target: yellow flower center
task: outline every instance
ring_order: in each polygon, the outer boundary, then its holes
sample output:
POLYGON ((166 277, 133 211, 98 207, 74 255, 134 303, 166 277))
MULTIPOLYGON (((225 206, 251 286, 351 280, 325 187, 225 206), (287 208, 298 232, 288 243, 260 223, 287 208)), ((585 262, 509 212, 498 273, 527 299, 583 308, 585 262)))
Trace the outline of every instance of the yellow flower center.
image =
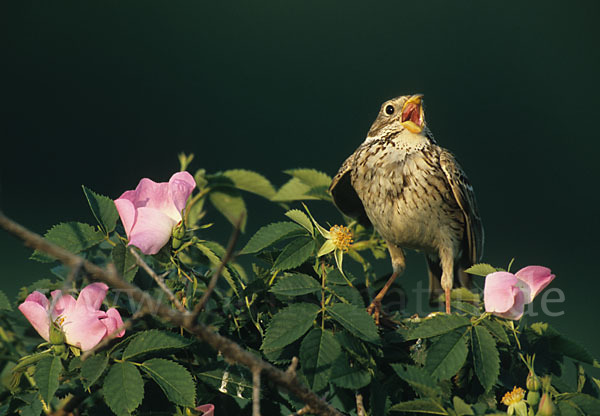
POLYGON ((525 395, 525 390, 519 387, 515 386, 511 392, 507 392, 503 397, 501 401, 504 405, 509 406, 520 402, 524 399, 525 395))
POLYGON ((65 317, 61 315, 57 317, 54 322, 57 326, 61 327, 65 320, 65 317))
POLYGON ((331 240, 337 249, 341 250, 346 252, 353 241, 352 233, 350 229, 344 226, 340 225, 333 225, 330 229, 331 240))

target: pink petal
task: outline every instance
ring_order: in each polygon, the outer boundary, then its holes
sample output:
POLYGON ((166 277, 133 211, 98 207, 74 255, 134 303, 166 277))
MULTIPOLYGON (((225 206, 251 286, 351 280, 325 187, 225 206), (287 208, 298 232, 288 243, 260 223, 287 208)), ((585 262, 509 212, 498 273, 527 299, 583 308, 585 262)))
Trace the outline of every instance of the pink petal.
POLYGON ((129 244, 136 246, 145 254, 156 254, 170 239, 173 227, 179 222, 175 221, 160 211, 150 208, 138 208, 137 222, 131 232, 129 239, 129 244))
POLYGON ((486 276, 484 290, 484 298, 485 308, 487 312, 496 312, 503 313, 508 311, 514 306, 516 296, 520 291, 516 286, 518 280, 513 274, 506 272, 495 272, 486 276))
POLYGON ((149 179, 145 178, 141 180, 136 189, 136 195, 134 204, 137 209, 144 207, 149 208, 153 208, 162 212, 172 218, 175 222, 179 222, 181 219, 180 211, 177 209, 170 196, 170 188, 169 183, 157 183, 149 179))
POLYGON ((105 283, 97 282, 88 285, 84 288, 81 291, 76 302, 77 309, 83 308, 87 311, 91 313, 92 312, 98 311, 105 297, 108 290, 108 286, 105 283))
MULTIPOLYGON (((107 335, 112 333, 123 326, 123 321, 118 310, 114 308, 109 308, 106 313, 106 318, 100 320, 107 329, 107 335)), ((119 333, 114 336, 118 337, 122 337, 125 333, 125 329, 122 329, 119 333)))
POLYGON ((519 285, 525 293, 525 303, 530 303, 535 297, 540 292, 555 278, 555 275, 551 273, 551 269, 541 266, 528 266, 521 269, 514 275, 524 284, 519 285))
POLYGON ((170 198, 173 202, 178 212, 181 212, 185 207, 188 198, 192 192, 196 185, 195 181, 191 174, 185 171, 176 173, 169 179, 169 188, 170 198))
POLYGON ((195 410, 203 412, 202 416, 214 416, 214 410, 215 408, 213 404, 203 404, 205 405, 201 405, 195 408, 195 410))
POLYGON ((51 313, 51 317, 54 321, 58 317, 70 313, 76 306, 76 302, 74 298, 69 294, 63 294, 60 290, 56 290, 51 292, 52 302, 54 303, 54 307, 51 313))
POLYGON ((48 311, 49 303, 47 298, 42 294, 34 290, 18 308, 38 333, 44 340, 49 341, 49 335, 50 319, 48 315, 48 311))
POLYGON ((114 201, 124 227, 126 233, 129 238, 131 230, 135 224, 136 216, 136 210, 132 201, 124 197, 124 196, 135 191, 127 191, 118 199, 114 201))
POLYGON ((61 327, 65 335, 65 339, 67 343, 78 347, 83 351, 89 350, 98 344, 102 338, 106 335, 107 329, 105 325, 99 320, 96 313, 86 313, 79 310, 63 317, 66 319, 62 323, 61 327))
POLYGON ((504 312, 491 312, 495 315, 504 318, 513 320, 517 320, 521 318, 524 312, 525 296, 523 292, 517 289, 516 295, 514 299, 514 303, 512 307, 508 311, 504 312))

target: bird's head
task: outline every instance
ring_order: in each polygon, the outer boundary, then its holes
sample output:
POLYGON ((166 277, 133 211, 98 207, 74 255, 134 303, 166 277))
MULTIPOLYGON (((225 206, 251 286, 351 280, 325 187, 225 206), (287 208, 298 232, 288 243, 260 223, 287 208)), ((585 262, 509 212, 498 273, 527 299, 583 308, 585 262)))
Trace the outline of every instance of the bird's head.
POLYGON ((370 129, 367 138, 384 137, 394 133, 398 133, 405 131, 415 134, 421 134, 425 128, 425 122, 423 106, 423 94, 416 94, 414 95, 400 96, 387 101, 383 104, 376 119, 370 129))

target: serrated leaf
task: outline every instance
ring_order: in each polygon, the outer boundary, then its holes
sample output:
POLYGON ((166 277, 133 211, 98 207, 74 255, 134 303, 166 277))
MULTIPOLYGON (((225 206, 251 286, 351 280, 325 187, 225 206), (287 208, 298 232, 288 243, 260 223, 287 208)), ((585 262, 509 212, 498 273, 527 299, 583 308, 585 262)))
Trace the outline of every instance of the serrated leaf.
POLYGON ((396 404, 391 407, 390 411, 408 412, 415 413, 419 413, 441 415, 448 415, 448 413, 440 403, 433 399, 417 399, 396 404))
POLYGON ((155 329, 144 331, 136 334, 126 347, 122 357, 123 360, 130 360, 141 355, 152 353, 160 350, 184 348, 192 344, 192 341, 177 334, 170 332, 155 329))
POLYGON ((118 416, 131 414, 141 403, 144 395, 144 385, 143 380, 136 366, 129 362, 117 362, 111 366, 104 380, 102 391, 107 404, 114 413, 118 416))
POLYGON ((294 296, 303 295, 316 292, 321 290, 321 284, 312 277, 301 273, 297 273, 292 275, 281 278, 269 291, 277 295, 294 296))
POLYGON ((284 171, 287 174, 302 181, 304 183, 312 188, 315 187, 327 187, 331 184, 332 178, 328 175, 314 169, 298 168, 284 171))
POLYGON ((107 235, 113 231, 114 231, 119 215, 113 200, 105 196, 95 193, 90 189, 82 185, 82 188, 91 210, 98 223, 102 228, 107 235))
POLYGON ((471 332, 471 348, 475 372, 482 386, 486 392, 490 390, 497 381, 499 373, 499 355, 494 338, 483 326, 476 325, 471 332))
POLYGON ((55 393, 59 386, 59 377, 63 369, 60 357, 56 356, 47 356, 40 360, 37 364, 35 369, 34 378, 39 389, 42 399, 48 404, 53 398, 55 393))
POLYGON ((466 342, 464 329, 445 333, 435 342, 430 346, 427 352, 425 368, 432 376, 438 379, 443 380, 449 379, 455 375, 464 364, 468 355, 468 350, 466 342))
POLYGON ((591 416, 600 416, 600 400, 593 397, 587 394, 581 393, 572 393, 564 395, 558 403, 561 415, 568 415, 573 414, 591 416))
POLYGON ((212 190, 209 194, 209 200, 218 211, 225 216, 230 223, 235 226, 237 225, 240 219, 242 220, 240 227, 241 231, 244 232, 247 218, 247 211, 244 200, 237 190, 221 188, 217 190, 212 190))
POLYGON ((427 397, 431 397, 440 396, 442 392, 435 379, 423 368, 410 365, 390 364, 399 377, 408 383, 418 395, 424 398, 427 397))
POLYGON ((416 327, 409 330, 407 335, 406 340, 412 340, 420 338, 428 338, 446 333, 458 328, 465 326, 470 325, 470 320, 463 316, 452 314, 440 314, 432 317, 423 319, 416 327))
POLYGON ((108 355, 100 353, 92 356, 83 361, 81 365, 81 371, 82 383, 85 390, 89 389, 98 379, 102 374, 106 368, 108 363, 108 355))
POLYGON ((453 399, 453 404, 455 413, 456 412, 457 416, 470 416, 474 415, 474 412, 471 406, 464 401, 463 399, 458 396, 454 396, 453 399))
POLYGON ((266 334, 261 347, 262 350, 272 350, 282 348, 296 340, 306 333, 313 323, 320 309, 317 305, 306 303, 296 303, 282 309, 274 315, 266 330, 266 334))
POLYGON ((251 399, 253 384, 252 386, 251 375, 247 378, 240 374, 238 369, 231 367, 227 369, 218 369, 197 373, 196 377, 220 392, 238 398, 251 399))
POLYGON ((234 170, 228 170, 222 173, 223 175, 230 178, 236 188, 262 196, 268 199, 272 198, 275 195, 276 191, 270 181, 262 175, 253 171, 238 169, 234 170))
POLYGON ((338 286, 336 285, 331 288, 336 295, 344 301, 353 305, 363 308, 365 307, 364 301, 359 291, 355 287, 347 286, 338 286))
POLYGON ((368 314, 364 308, 349 304, 337 303, 327 308, 327 312, 331 315, 333 319, 339 323, 353 335, 361 339, 378 345, 380 341, 377 328, 372 317, 368 314))
POLYGON ((489 319, 485 319, 481 321, 488 331, 499 341, 505 344, 509 344, 510 342, 507 334, 502 324, 493 318, 489 319))
POLYGON ((308 382, 310 389, 316 392, 320 391, 326 387, 330 377, 332 364, 338 357, 341 353, 341 347, 333 335, 328 331, 321 330, 320 328, 313 328, 304 338, 301 343, 299 356, 301 368, 308 382))
MULTIPOLYGON (((202 243, 195 243, 194 247, 204 254, 208 259, 212 267, 216 268, 221 264, 221 260, 211 248, 206 245, 202 243)), ((238 286, 230 270, 230 266, 226 265, 222 270, 222 275, 226 280, 236 295, 239 296, 238 286)))
POLYGON ((286 216, 307 230, 310 234, 314 236, 314 227, 312 222, 308 216, 303 212, 297 209, 293 209, 286 212, 285 215, 286 216))
POLYGON ((258 252, 270 246, 280 240, 290 236, 297 235, 299 231, 303 231, 303 228, 295 223, 291 222, 276 222, 262 227, 253 235, 243 249, 241 250, 240 254, 249 254, 258 252))
POLYGON ((119 242, 113 247, 111 254, 112 260, 115 267, 120 276, 126 281, 130 283, 132 282, 139 268, 133 255, 125 245, 119 242))
POLYGON ((142 363, 141 367, 161 388, 169 400, 175 404, 183 406, 192 407, 195 405, 195 397, 196 393, 193 378, 187 369, 179 364, 167 359, 159 358, 153 358, 142 363))
POLYGON ((8 298, 4 292, 0 290, 0 310, 5 310, 12 311, 12 309, 13 309, 9 299, 8 298))
POLYGON ((595 367, 599 367, 598 362, 587 350, 586 348, 566 337, 560 334, 556 339, 553 339, 551 343, 553 350, 560 351, 566 356, 578 361, 595 366, 595 367))
POLYGON ((275 270, 288 270, 300 266, 313 255, 315 248, 315 242, 312 238, 306 237, 298 237, 290 242, 279 255, 275 261, 273 268, 275 270))
POLYGON ((319 199, 316 197, 308 194, 311 188, 311 187, 303 182, 297 178, 292 178, 282 186, 272 198, 271 200, 277 202, 283 202, 300 200, 319 199))
POLYGON ((489 264, 484 263, 480 263, 472 266, 465 270, 465 272, 471 274, 484 277, 488 275, 497 271, 497 269, 489 264))
MULTIPOLYGON (((92 247, 104 240, 105 236, 93 227, 85 223, 73 222, 61 223, 52 227, 44 236, 45 239, 75 254, 92 247)), ((53 262, 53 258, 37 250, 32 255, 30 258, 41 262, 53 262)))
POLYGON ((359 365, 351 362, 345 354, 340 354, 331 367, 331 374, 330 382, 340 387, 355 390, 366 386, 372 381, 372 376, 370 372, 359 365))

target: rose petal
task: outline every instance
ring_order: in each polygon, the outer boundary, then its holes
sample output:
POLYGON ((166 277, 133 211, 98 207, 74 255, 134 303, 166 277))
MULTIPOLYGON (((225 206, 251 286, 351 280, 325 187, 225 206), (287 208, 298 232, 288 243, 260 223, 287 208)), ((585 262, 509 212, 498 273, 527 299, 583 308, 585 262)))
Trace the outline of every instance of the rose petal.
POLYGON ((485 308, 487 312, 496 312, 503 313, 508 311, 515 305, 515 298, 520 291, 516 286, 518 280, 513 274, 506 272, 495 272, 486 276, 484 290, 484 298, 485 308))
POLYGON ((18 308, 23 314, 33 327, 44 340, 49 341, 49 336, 50 318, 48 314, 49 302, 47 298, 42 294, 34 290, 18 308))
MULTIPOLYGON (((106 318, 100 319, 107 329, 107 335, 111 334, 119 328, 123 327, 123 321, 118 310, 114 308, 109 308, 106 313, 106 318)), ((125 333, 125 329, 122 329, 119 333, 114 336, 116 337, 122 337, 125 333)))
POLYGON ((53 321, 58 317, 70 313, 76 306, 76 300, 69 294, 63 294, 61 290, 56 290, 51 292, 52 302, 54 303, 54 307, 51 313, 51 317, 53 321))
POLYGON ((86 313, 77 309, 70 314, 64 316, 64 320, 61 327, 65 335, 65 339, 67 343, 78 347, 83 351, 87 351, 97 345, 106 334, 107 330, 106 326, 100 321, 95 313, 86 313))
POLYGON ((196 185, 195 181, 191 174, 185 171, 176 173, 169 179, 169 190, 170 198, 179 213, 184 209, 188 198, 192 192, 196 185))
POLYGON ((513 320, 517 320, 521 318, 524 312, 525 296, 523 292, 517 289, 516 288, 516 293, 513 306, 505 312, 493 312, 494 315, 504 318, 513 320))
POLYGON ((126 193, 130 195, 133 191, 127 191, 118 199, 114 201, 116 207, 119 214, 125 230, 127 236, 130 237, 131 229, 134 227, 136 218, 136 212, 134 204, 132 201, 125 197, 126 193))
POLYGON ((555 275, 551 273, 551 269, 541 266, 528 266, 521 269, 514 275, 523 283, 519 285, 525 293, 525 303, 530 303, 535 297, 540 292, 555 278, 555 275))
POLYGON ((98 311, 105 297, 109 287, 105 284, 100 282, 96 282, 88 285, 84 288, 81 291, 76 302, 76 308, 85 308, 85 310, 91 313, 98 311))
POLYGON ((203 412, 202 416, 214 416, 214 412, 215 406, 212 404, 203 404, 205 405, 201 405, 195 408, 195 410, 203 412))
POLYGON ((180 211, 176 207, 171 198, 170 193, 170 188, 169 183, 157 183, 149 179, 145 178, 141 180, 136 189, 136 197, 134 204, 139 213, 139 208, 153 208, 163 213, 173 219, 177 224, 181 219, 180 211))
POLYGON ((136 223, 131 232, 129 240, 129 244, 136 246, 145 254, 156 254, 169 240, 171 236, 173 227, 178 223, 162 212, 152 208, 139 208, 136 223))

